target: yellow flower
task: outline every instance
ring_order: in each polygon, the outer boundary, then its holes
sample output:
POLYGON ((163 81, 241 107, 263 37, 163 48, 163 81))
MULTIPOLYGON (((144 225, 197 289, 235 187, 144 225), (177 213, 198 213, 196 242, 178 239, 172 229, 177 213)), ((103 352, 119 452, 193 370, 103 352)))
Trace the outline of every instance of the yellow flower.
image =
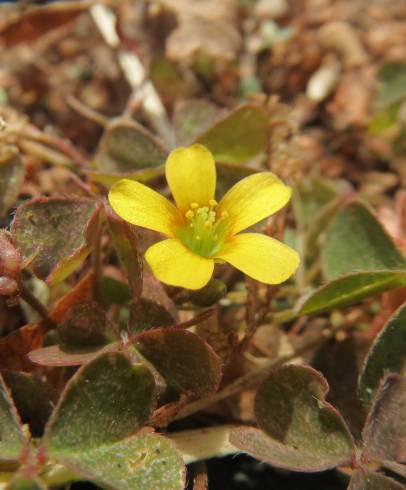
POLYGON ((285 185, 271 172, 256 173, 245 178, 232 187, 218 203, 214 200, 216 181, 216 169, 213 157, 209 150, 202 145, 196 144, 186 148, 177 148, 170 153, 166 163, 166 177, 175 202, 176 206, 163 196, 139 182, 123 179, 115 184, 109 194, 110 204, 117 214, 130 223, 163 233, 168 238, 153 245, 146 251, 145 257, 155 276, 164 283, 195 290, 204 287, 212 276, 215 262, 228 262, 252 278, 268 284, 278 284, 289 278, 295 271, 299 263, 299 257, 296 251, 271 237, 255 233, 238 233, 276 212, 290 200, 291 188, 285 185))

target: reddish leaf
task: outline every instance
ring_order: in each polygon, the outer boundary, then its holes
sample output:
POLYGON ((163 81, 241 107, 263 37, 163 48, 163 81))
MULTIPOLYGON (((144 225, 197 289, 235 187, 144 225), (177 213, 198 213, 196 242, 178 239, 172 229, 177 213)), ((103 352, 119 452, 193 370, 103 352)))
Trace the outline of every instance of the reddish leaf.
POLYGON ((0 368, 14 370, 29 370, 32 366, 28 357, 29 352, 42 346, 45 330, 44 326, 40 323, 39 324, 27 325, 0 339, 0 368))
POLYGON ((55 302, 49 314, 50 319, 57 324, 63 321, 71 307, 76 303, 80 301, 87 301, 93 299, 93 273, 90 273, 85 276, 65 295, 55 302))
POLYGON ((46 33, 71 21, 89 7, 85 2, 83 4, 77 3, 70 5, 66 3, 59 5, 53 5, 44 7, 32 8, 21 14, 1 28, 0 33, 0 41, 4 42, 6 46, 10 47, 22 43, 30 43, 46 33))
POLYGON ((39 365, 51 367, 79 366, 89 362, 96 357, 102 352, 112 350, 115 348, 115 344, 110 344, 106 346, 90 349, 86 351, 67 352, 62 350, 60 346, 54 345, 34 350, 29 352, 28 356, 31 361, 39 365))

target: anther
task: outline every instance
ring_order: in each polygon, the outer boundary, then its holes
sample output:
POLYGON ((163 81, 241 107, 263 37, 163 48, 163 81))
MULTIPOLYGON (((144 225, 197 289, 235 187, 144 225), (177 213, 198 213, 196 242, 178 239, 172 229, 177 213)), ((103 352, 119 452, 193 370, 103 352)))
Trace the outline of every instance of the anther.
POLYGON ((194 212, 192 210, 188 210, 185 214, 185 217, 189 220, 193 219, 194 215, 194 212))
POLYGON ((209 206, 212 207, 216 207, 218 203, 217 202, 215 199, 210 199, 209 202, 209 206))
POLYGON ((199 204, 194 202, 193 201, 190 205, 190 208, 193 209, 197 209, 199 206, 199 204))

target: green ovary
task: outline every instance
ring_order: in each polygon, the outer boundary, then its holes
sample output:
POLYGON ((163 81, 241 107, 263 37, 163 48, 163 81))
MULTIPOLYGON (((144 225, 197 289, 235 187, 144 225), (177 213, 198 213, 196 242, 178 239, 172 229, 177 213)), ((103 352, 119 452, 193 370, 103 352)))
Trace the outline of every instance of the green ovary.
POLYGON ((196 254, 205 257, 210 257, 219 252, 226 237, 228 232, 227 217, 227 213, 223 212, 221 216, 217 217, 215 209, 218 203, 214 200, 210 200, 208 206, 200 207, 195 203, 191 203, 190 208, 185 215, 186 221, 184 226, 177 228, 176 235, 183 244, 190 250, 196 254))

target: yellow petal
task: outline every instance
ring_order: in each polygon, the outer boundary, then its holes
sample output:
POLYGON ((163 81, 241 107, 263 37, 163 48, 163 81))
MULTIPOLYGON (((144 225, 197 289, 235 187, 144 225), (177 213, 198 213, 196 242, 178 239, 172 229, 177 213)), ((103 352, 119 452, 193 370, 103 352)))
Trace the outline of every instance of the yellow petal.
POLYGON ((186 213, 189 208, 191 203, 197 203, 199 207, 208 205, 209 200, 214 198, 216 181, 216 170, 213 156, 207 148, 199 144, 195 144, 186 148, 181 147, 174 150, 170 153, 166 162, 165 172, 168 183, 175 201, 182 214, 186 213))
POLYGON ((220 216, 223 211, 228 213, 228 221, 230 228, 230 235, 235 234, 258 222, 274 213, 284 206, 289 201, 291 194, 291 188, 285 185, 277 176, 270 172, 263 172, 248 176, 240 181, 231 188, 220 201, 217 211, 220 216))
POLYGON ((214 264, 213 259, 208 259, 195 254, 182 245, 181 242, 175 239, 168 239, 155 244, 148 249, 145 254, 145 258, 152 270, 155 276, 161 281, 167 284, 194 290, 204 287, 208 282, 213 274, 214 264))
POLYGON ((300 259, 297 252, 281 242, 265 235, 253 233, 245 233, 233 236, 224 246, 223 249, 216 257, 229 263, 249 276, 261 282, 268 284, 278 284, 288 279, 296 270, 299 264, 300 259))
POLYGON ((179 213, 175 206, 166 198, 148 187, 138 182, 126 179, 122 179, 115 184, 110 191, 108 196, 110 204, 116 213, 125 220, 136 225, 163 233, 169 236, 173 236, 173 228, 179 223, 180 219, 179 213))

